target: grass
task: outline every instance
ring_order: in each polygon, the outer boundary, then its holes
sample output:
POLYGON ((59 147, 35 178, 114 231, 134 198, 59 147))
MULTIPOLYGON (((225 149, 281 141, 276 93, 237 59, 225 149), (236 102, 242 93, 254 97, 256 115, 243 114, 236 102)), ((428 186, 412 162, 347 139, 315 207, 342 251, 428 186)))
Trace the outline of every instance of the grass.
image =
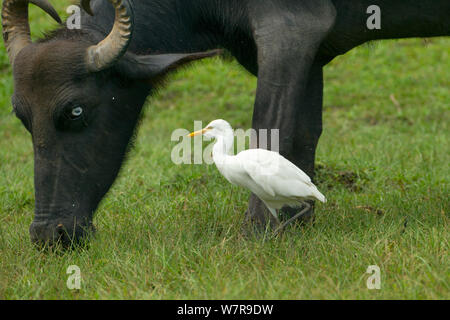
MULTIPOLYGON (((175 143, 170 141, 171 132, 177 128, 193 129, 193 120, 227 119, 236 128, 250 128, 256 81, 234 62, 224 62, 217 59, 198 64, 175 75, 169 85, 148 103, 136 144, 116 183, 101 205, 94 220, 98 231, 89 248, 60 254, 39 252, 29 242, 28 228, 33 218, 33 154, 30 136, 11 112, 10 99, 13 89, 12 78, 4 51, 0 51, 0 299, 393 299, 450 299, 450 276, 448 253, 449 227, 449 100, 449 39, 413 39, 379 43, 358 48, 332 62, 325 70, 325 96, 324 131, 318 150, 318 186, 329 200, 327 204, 318 206, 316 224, 312 227, 292 228, 280 238, 271 241, 263 237, 245 238, 241 229, 249 195, 247 191, 230 185, 219 174, 214 166, 198 165, 174 165, 169 158, 175 143), (68 290, 66 269, 71 265, 79 265, 82 276, 82 290, 68 290), (367 290, 368 265, 378 265, 381 270, 381 290, 367 290)), ((45 16, 33 8, 32 14, 32 31, 52 28, 45 16)), ((58 4, 59 11, 63 12, 65 1, 58 4)))

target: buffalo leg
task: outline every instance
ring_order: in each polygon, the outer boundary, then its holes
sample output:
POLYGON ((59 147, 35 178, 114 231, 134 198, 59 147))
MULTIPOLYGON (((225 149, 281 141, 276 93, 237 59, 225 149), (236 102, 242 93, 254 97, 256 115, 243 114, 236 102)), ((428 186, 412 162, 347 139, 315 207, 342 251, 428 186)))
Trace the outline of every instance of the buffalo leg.
MULTIPOLYGON (((322 79, 322 70, 315 62, 316 57, 319 46, 334 24, 335 11, 328 1, 309 1, 295 2, 295 7, 285 12, 284 8, 274 7, 275 2, 269 0, 256 7, 252 13, 252 26, 258 50, 258 81, 253 120, 253 128, 259 133, 261 129, 279 129, 279 152, 310 175, 314 174, 314 155, 321 129, 322 79)), ((249 206, 246 219, 255 222, 258 226, 277 225, 277 223, 259 199, 253 193, 250 198, 249 206)), ((252 141, 252 147, 257 146, 252 141)))
MULTIPOLYGON (((322 132, 322 118, 323 96, 323 69, 322 64, 315 62, 311 68, 306 91, 307 93, 302 102, 298 107, 297 127, 295 132, 294 145, 290 160, 306 173, 314 180, 315 172, 314 173, 315 158, 315 154, 319 139, 322 132)), ((299 222, 303 223, 313 221, 314 217, 314 201, 306 201, 309 205, 310 210, 299 217, 299 222)), ((295 216, 300 208, 292 208, 286 207, 281 210, 289 218, 295 216)))

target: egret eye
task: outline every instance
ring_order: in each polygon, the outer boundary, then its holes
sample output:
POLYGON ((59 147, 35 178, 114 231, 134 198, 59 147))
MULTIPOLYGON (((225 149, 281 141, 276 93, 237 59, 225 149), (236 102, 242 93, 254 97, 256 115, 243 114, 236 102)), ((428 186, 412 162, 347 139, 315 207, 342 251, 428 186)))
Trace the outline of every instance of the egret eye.
POLYGON ((76 107, 72 109, 71 114, 71 118, 74 119, 79 118, 83 113, 83 109, 80 107, 76 107))

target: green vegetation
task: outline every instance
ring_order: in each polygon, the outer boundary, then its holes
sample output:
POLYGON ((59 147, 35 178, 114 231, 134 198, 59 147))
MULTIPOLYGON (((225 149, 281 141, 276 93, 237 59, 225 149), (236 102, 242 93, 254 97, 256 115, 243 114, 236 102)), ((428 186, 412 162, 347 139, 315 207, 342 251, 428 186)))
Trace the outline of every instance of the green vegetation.
MULTIPOLYGON (((324 131, 318 150, 318 186, 330 201, 317 205, 315 226, 291 228, 278 239, 270 240, 260 237, 245 237, 241 229, 249 195, 247 191, 230 185, 220 175, 214 166, 198 165, 175 166, 169 159, 175 143, 170 141, 172 131, 178 128, 193 129, 193 120, 227 119, 235 128, 250 128, 256 81, 234 62, 210 60, 178 73, 158 95, 149 101, 134 148, 117 182, 102 203, 94 220, 98 232, 88 248, 59 254, 40 252, 30 244, 28 230, 33 217, 34 198, 33 173, 33 154, 30 136, 11 112, 10 99, 13 89, 12 78, 4 49, 0 50, 0 299, 123 299, 173 299, 177 298, 216 299, 283 299, 337 298, 342 299, 450 299, 449 238, 449 132, 450 70, 449 39, 386 41, 358 48, 332 62, 325 70, 325 92, 324 131), (82 275, 82 288, 77 292, 66 288, 68 265, 79 265, 82 275), (378 265, 381 269, 381 290, 368 290, 366 285, 368 265, 378 265)), ((50 20, 34 8, 32 14, 32 31, 48 29, 50 20)), ((58 8, 61 14, 67 1, 61 1, 58 8)))

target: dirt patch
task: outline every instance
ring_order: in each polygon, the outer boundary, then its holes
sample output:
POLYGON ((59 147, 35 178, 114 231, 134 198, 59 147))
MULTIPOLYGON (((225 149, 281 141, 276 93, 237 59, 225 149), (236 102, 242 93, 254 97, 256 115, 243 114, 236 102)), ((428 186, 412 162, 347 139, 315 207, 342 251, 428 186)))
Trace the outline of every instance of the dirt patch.
POLYGON ((383 210, 379 209, 369 206, 357 206, 354 208, 358 209, 363 210, 370 213, 374 213, 378 215, 379 216, 383 216, 385 214, 383 210))
POLYGON ((322 164, 317 164, 315 169, 316 173, 315 180, 318 184, 325 185, 329 190, 337 186, 335 185, 340 185, 353 192, 360 192, 364 189, 365 181, 368 181, 367 177, 363 174, 339 168, 335 168, 322 164))

